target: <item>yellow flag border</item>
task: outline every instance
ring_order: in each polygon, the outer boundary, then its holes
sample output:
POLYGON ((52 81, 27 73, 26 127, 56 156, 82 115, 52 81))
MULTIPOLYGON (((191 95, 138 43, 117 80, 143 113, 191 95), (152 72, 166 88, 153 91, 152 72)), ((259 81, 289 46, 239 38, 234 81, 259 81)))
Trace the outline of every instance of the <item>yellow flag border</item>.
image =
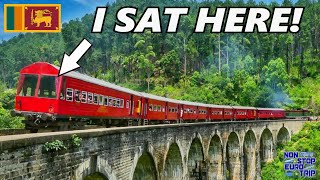
POLYGON ((29 32, 46 33, 56 33, 61 32, 62 25, 61 20, 61 14, 62 9, 61 8, 61 4, 4 4, 4 32, 9 33, 25 32, 29 32), (23 22, 22 21, 23 29, 21 30, 7 30, 7 8, 8 6, 12 7, 21 6, 24 10, 25 6, 33 7, 31 6, 43 7, 41 6, 48 7, 58 7, 59 9, 59 16, 58 20, 59 28, 56 30, 25 30, 25 24, 24 19, 25 21, 25 14, 23 10, 22 17, 23 16, 22 18, 23 22))

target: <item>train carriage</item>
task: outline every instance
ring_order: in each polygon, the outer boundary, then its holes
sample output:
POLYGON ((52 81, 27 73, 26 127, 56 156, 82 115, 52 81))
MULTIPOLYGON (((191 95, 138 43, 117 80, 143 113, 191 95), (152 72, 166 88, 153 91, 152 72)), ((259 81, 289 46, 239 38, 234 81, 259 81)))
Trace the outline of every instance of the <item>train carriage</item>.
POLYGON ((219 120, 223 120, 224 118, 224 109, 228 109, 232 110, 232 107, 230 106, 214 105, 209 105, 210 111, 210 120, 214 120, 212 121, 219 120))
POLYGON ((182 106, 181 105, 181 110, 182 118, 180 119, 183 119, 185 121, 197 120, 198 116, 197 109, 197 103, 186 101, 179 101, 182 106))
POLYGON ((223 120, 227 121, 231 121, 234 120, 234 109, 230 106, 228 106, 224 108, 223 115, 223 120))
POLYGON ((234 110, 234 119, 237 120, 251 120, 256 118, 256 110, 258 110, 254 107, 238 106, 232 106, 234 110))

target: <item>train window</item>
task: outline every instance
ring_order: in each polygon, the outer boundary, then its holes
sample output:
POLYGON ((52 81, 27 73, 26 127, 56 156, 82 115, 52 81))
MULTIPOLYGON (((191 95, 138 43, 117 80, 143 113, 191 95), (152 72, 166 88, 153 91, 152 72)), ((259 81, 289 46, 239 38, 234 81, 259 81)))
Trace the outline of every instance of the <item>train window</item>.
POLYGON ((98 103, 98 95, 96 94, 94 94, 93 101, 93 103, 97 105, 98 103))
POLYGON ((149 111, 152 111, 153 109, 153 105, 151 104, 149 104, 149 111))
POLYGON ((162 107, 162 112, 165 112, 165 107, 162 107))
POLYGON ((117 99, 116 103, 116 107, 120 107, 120 99, 117 99))
POLYGON ((80 91, 76 89, 74 91, 75 96, 75 100, 76 102, 80 102, 80 91))
POLYGON ((27 75, 22 74, 19 80, 17 91, 17 95, 18 94, 21 96, 33 96, 35 95, 35 91, 37 84, 38 77, 37 75, 33 75, 25 74, 27 75))
POLYGON ((172 112, 172 108, 170 107, 169 106, 168 112, 172 112))
POLYGON ((88 103, 91 104, 93 103, 93 94, 90 92, 88 92, 88 103))
POLYGON ((157 106, 155 105, 153 105, 153 111, 157 111, 157 106))
POLYGON ((54 76, 42 76, 40 80, 40 83, 38 91, 38 97, 55 98, 56 98, 56 85, 58 85, 58 79, 54 76))
POLYGON ((109 96, 109 106, 113 106, 113 98, 109 96))
POLYGON ((86 103, 87 101, 87 92, 86 91, 82 91, 81 101, 82 103, 86 103))
POLYGON ((67 88, 66 91, 66 101, 73 101, 73 89, 69 88, 67 88))
POLYGON ((130 104, 129 105, 129 100, 127 100, 126 103, 126 108, 129 108, 130 104))
POLYGON ((120 107, 123 108, 124 106, 124 100, 122 99, 120 99, 120 107))
POLYGON ((103 95, 99 95, 99 105, 104 105, 104 96, 103 95))
POLYGON ((104 106, 108 106, 108 96, 104 96, 104 106))
POLYGON ((114 97, 112 106, 115 107, 116 107, 117 103, 116 97, 115 99, 114 97))
POLYGON ((187 113, 188 112, 187 109, 184 109, 184 113, 187 113))

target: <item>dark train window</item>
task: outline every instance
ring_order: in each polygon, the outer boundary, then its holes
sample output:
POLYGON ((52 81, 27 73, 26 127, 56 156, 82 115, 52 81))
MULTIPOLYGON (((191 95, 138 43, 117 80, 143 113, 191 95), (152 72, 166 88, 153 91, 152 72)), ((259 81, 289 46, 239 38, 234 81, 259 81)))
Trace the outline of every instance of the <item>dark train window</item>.
POLYGON ((86 103, 87 101, 87 92, 86 91, 82 91, 81 101, 82 103, 86 103))
POLYGON ((120 99, 117 99, 116 103, 116 107, 120 107, 120 99))
POLYGON ((113 107, 116 107, 117 105, 117 100, 118 99, 114 98, 112 104, 113 107))
POLYGON ((97 105, 98 103, 98 95, 96 94, 94 94, 93 103, 97 105))
POLYGON ((31 75, 27 74, 25 75, 21 75, 20 79, 19 80, 18 89, 18 93, 21 96, 34 96, 35 94, 35 90, 37 85, 38 77, 37 75, 31 75))
POLYGON ((88 92, 88 103, 91 104, 93 103, 93 94, 90 92, 88 92))
POLYGON ((153 109, 153 108, 152 104, 149 104, 149 111, 152 111, 153 109))
POLYGON ((73 101, 73 89, 69 88, 67 88, 66 91, 66 101, 73 101))
POLYGON ((74 90, 75 96, 75 100, 76 102, 80 102, 80 91, 78 90, 74 90))
POLYGON ((157 111, 157 106, 155 105, 153 105, 153 111, 157 111))
POLYGON ((161 106, 158 106, 158 111, 161 112, 161 106))
POLYGON ((104 96, 103 95, 99 95, 99 105, 104 105, 104 96))
POLYGON ((65 99, 65 95, 66 83, 66 79, 64 78, 62 78, 62 82, 63 81, 61 86, 60 89, 60 100, 64 100, 65 99))
POLYGON ((109 96, 109 106, 113 106, 113 98, 109 96))
POLYGON ((108 106, 108 96, 104 96, 104 106, 108 106))
POLYGON ((38 92, 38 97, 55 98, 56 98, 56 87, 58 83, 58 79, 54 76, 42 76, 40 80, 40 84, 38 92))

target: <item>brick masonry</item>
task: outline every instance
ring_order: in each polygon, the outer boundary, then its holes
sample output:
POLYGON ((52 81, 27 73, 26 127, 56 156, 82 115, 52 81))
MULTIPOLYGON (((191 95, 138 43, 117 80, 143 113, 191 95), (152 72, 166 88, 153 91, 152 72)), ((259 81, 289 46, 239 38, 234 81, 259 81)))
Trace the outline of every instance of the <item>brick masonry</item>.
POLYGON ((0 136, 0 180, 15 179, 81 179, 94 172, 99 172, 105 175, 110 180, 130 180, 137 177, 141 179, 195 179, 193 170, 199 167, 201 160, 206 170, 208 179, 224 179, 228 173, 231 179, 260 179, 260 161, 270 161, 276 154, 275 149, 278 141, 283 142, 288 141, 292 135, 300 130, 305 122, 296 120, 279 120, 275 121, 259 121, 204 123, 180 124, 134 127, 84 130, 31 134, 0 136), (44 143, 57 140, 63 140, 68 149, 52 153, 45 152, 43 148, 44 143), (73 148, 70 141, 73 133, 84 139, 79 148, 73 148))

